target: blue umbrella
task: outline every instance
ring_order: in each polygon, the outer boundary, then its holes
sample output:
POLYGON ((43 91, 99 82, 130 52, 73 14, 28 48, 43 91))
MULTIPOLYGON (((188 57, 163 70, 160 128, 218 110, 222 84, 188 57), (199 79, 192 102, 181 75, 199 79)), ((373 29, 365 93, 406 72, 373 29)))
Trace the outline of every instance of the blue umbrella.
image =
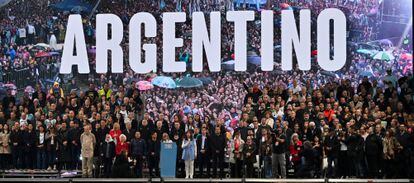
POLYGON ((371 57, 374 53, 374 51, 373 50, 363 49, 359 49, 355 52, 362 54, 371 55, 371 57))
POLYGON ((207 85, 212 83, 213 81, 211 77, 201 77, 197 79, 201 80, 204 85, 207 85))
POLYGON ((360 71, 359 74, 361 76, 365 76, 369 77, 373 76, 373 73, 368 71, 360 71))
POLYGON ((228 60, 230 61, 223 62, 222 65, 223 69, 226 70, 234 70, 234 66, 235 62, 234 60, 228 60))
POLYGON ((175 82, 171 77, 162 76, 158 76, 154 78, 153 78, 151 82, 153 85, 164 88, 173 89, 177 87, 176 83, 175 82))
POLYGON ((248 56, 247 58, 247 62, 255 65, 260 65, 261 63, 261 57, 259 56, 248 56))
POLYGON ((196 78, 192 77, 189 77, 187 76, 177 81, 177 86, 183 88, 188 88, 201 87, 203 84, 204 83, 200 80, 196 78))

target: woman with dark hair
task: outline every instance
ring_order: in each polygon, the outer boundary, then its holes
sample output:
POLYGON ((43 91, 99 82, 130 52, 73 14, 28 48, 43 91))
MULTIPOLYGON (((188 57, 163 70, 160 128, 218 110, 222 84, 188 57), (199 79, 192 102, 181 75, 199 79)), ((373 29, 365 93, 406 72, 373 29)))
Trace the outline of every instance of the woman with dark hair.
POLYGON ((194 160, 196 159, 197 155, 197 147, 196 140, 194 140, 193 131, 194 130, 188 130, 186 133, 186 135, 182 143, 182 150, 183 148, 182 159, 183 159, 185 163, 186 179, 189 178, 193 178, 194 172, 194 160))
POLYGON ((39 130, 37 134, 37 144, 36 142, 37 150, 37 169, 46 169, 46 133, 44 127, 45 126, 39 126, 38 129, 39 130))
POLYGON ((46 136, 45 138, 46 142, 47 158, 48 170, 50 170, 53 168, 55 171, 56 167, 57 149, 58 147, 56 127, 50 127, 48 133, 47 131, 46 136))
POLYGON ((244 157, 242 151, 243 151, 243 147, 245 143, 243 139, 241 138, 240 131, 235 131, 234 133, 234 137, 231 144, 231 150, 230 157, 232 162, 234 162, 234 172, 235 178, 240 178, 243 167, 243 159, 244 157))
POLYGON ((396 156, 402 148, 402 147, 394 135, 394 133, 392 129, 388 129, 383 140, 383 145, 384 161, 385 167, 384 165, 385 171, 385 178, 395 178, 395 172, 396 174, 394 167, 396 167, 396 162, 395 160, 396 156))
POLYGON ((317 154, 316 150, 313 147, 311 142, 309 141, 305 141, 303 145, 303 149, 299 154, 301 160, 301 164, 296 175, 297 177, 306 178, 312 178, 314 174, 315 169, 315 165, 317 154))

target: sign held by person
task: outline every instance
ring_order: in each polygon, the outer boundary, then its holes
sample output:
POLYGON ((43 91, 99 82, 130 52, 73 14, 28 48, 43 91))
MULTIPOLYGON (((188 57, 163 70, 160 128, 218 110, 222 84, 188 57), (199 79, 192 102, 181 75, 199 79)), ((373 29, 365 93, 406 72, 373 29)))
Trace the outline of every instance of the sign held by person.
MULTIPOLYGON (((341 69, 346 63, 346 17, 340 9, 330 8, 320 12, 317 21, 317 39, 318 63, 323 70, 334 71, 341 69), (332 29, 335 34, 330 34, 332 29)), ((311 70, 311 15, 310 10, 304 9, 299 11, 299 27, 297 26, 293 10, 281 10, 281 56, 282 70, 292 70, 293 51, 295 51, 298 65, 300 70, 311 70)), ((192 72, 199 72, 203 71, 203 55, 204 51, 209 70, 213 72, 221 71, 221 12, 210 12, 210 26, 206 26, 206 18, 203 12, 193 12, 192 17, 192 72)), ((97 14, 96 19, 96 73, 108 73, 108 60, 111 61, 111 73, 123 73, 124 53, 121 44, 124 33, 122 21, 116 14, 97 14), (110 50, 111 58, 107 57, 110 50)), ((157 47, 162 46, 152 43, 142 43, 142 34, 146 38, 152 38, 157 36, 157 25, 156 20, 152 14, 144 12, 139 12, 132 16, 129 23, 129 52, 128 56, 130 68, 137 73, 148 73, 157 70, 157 47)), ((86 44, 81 15, 69 15, 60 70, 61 75, 71 73, 73 64, 77 66, 79 73, 90 73, 86 44)), ((182 12, 164 12, 162 16, 163 39, 162 52, 162 72, 186 72, 187 67, 185 62, 176 61, 176 49, 183 46, 183 38, 176 37, 177 23, 182 23, 186 21, 186 14, 182 12)), ((226 21, 234 23, 234 37, 235 71, 247 71, 247 22, 255 20, 255 11, 228 11, 226 15, 226 21)), ((261 13, 261 70, 271 72, 274 68, 274 22, 273 11, 264 9, 261 13)))

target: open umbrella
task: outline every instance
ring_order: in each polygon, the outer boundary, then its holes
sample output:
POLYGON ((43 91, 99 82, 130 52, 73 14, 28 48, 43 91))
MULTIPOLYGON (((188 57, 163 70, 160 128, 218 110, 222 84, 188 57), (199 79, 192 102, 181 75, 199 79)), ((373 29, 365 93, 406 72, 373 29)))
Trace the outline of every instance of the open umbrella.
POLYGON ((387 39, 381 39, 383 40, 379 40, 379 43, 387 45, 392 45, 393 44, 391 40, 387 39))
POLYGON ((93 54, 97 53, 96 52, 96 49, 94 48, 90 48, 89 50, 88 48, 88 53, 93 54))
POLYGON ((60 53, 58 52, 49 52, 50 56, 60 55, 60 53))
POLYGON ((260 65, 261 63, 261 57, 259 56, 248 56, 247 58, 247 62, 252 64, 255 65, 260 65))
POLYGON ((87 10, 87 8, 83 6, 74 6, 71 10, 71 12, 75 13, 79 13, 83 12, 87 10))
POLYGON ((356 52, 361 54, 370 55, 372 56, 374 53, 374 51, 373 50, 363 49, 358 49, 356 52))
POLYGON ((280 6, 282 9, 291 9, 291 6, 289 4, 285 3, 281 3, 280 6))
POLYGON ((200 80, 196 78, 192 77, 189 77, 187 76, 177 81, 177 86, 183 88, 190 88, 201 87, 203 84, 204 83, 200 80))
POLYGON ((383 51, 381 51, 377 53, 373 56, 373 59, 387 61, 393 60, 395 57, 389 52, 383 51))
POLYGON ((403 60, 412 60, 412 54, 408 53, 405 53, 403 54, 399 57, 403 60))
POLYGON ((34 46, 34 47, 38 47, 46 49, 46 48, 50 48, 50 45, 49 45, 45 43, 39 43, 35 45, 34 46))
POLYGON ((223 62, 222 65, 223 69, 226 70, 234 70, 234 66, 235 62, 234 60, 228 60, 230 61, 223 62))
POLYGON ((204 85, 207 85, 212 83, 213 81, 211 77, 202 77, 197 79, 201 80, 204 85))
POLYGON ((47 52, 41 51, 37 53, 36 53, 35 57, 38 58, 43 57, 47 57, 51 56, 51 54, 47 52))
POLYGON ((365 76, 369 77, 373 76, 373 73, 368 71, 360 71, 358 74, 361 76, 365 76))
POLYGON ((176 83, 175 82, 171 77, 162 76, 158 76, 154 78, 153 78, 151 82, 153 85, 164 88, 173 89, 177 87, 176 83))
POLYGON ((153 88, 154 88, 154 85, 150 83, 152 82, 147 81, 140 81, 136 83, 135 86, 135 87, 141 91, 149 90, 153 88))

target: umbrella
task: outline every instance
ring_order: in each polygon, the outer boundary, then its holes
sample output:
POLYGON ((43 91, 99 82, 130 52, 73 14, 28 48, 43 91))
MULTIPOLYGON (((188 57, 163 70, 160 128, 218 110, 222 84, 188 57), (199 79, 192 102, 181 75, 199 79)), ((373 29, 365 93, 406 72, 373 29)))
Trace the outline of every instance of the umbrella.
POLYGON ((368 71, 360 71, 358 74, 361 76, 367 76, 368 77, 373 76, 373 73, 368 71))
POLYGON ((363 49, 358 49, 356 52, 361 54, 372 55, 374 54, 374 51, 373 50, 363 49))
POLYGON ((95 54, 96 53, 96 49, 94 48, 90 48, 88 51, 88 53, 95 54))
POLYGON ((405 53, 403 54, 399 57, 403 60, 412 60, 412 54, 408 53, 405 53))
POLYGON ((389 61, 394 59, 395 57, 390 53, 385 51, 381 51, 377 53, 373 56, 373 59, 381 60, 385 61, 389 61))
POLYGON ((49 52, 50 56, 59 55, 61 54, 58 52, 49 52))
POLYGON ((203 84, 204 83, 200 80, 196 78, 192 77, 189 77, 187 76, 177 81, 177 86, 183 88, 188 88, 201 87, 203 84))
POLYGON ((37 47, 46 48, 44 49, 49 48, 51 47, 47 44, 45 43, 39 43, 35 45, 33 46, 35 47, 37 47))
POLYGON ((261 61, 261 57, 259 56, 248 56, 247 58, 247 62, 255 65, 260 65, 261 61))
POLYGON ((392 45, 393 44, 391 40, 387 39, 381 39, 383 40, 379 40, 379 43, 388 45, 392 45))
POLYGON ((35 57, 38 58, 43 57, 47 57, 51 56, 51 54, 47 52, 41 51, 37 53, 36 53, 35 57))
POLYGON ((35 92, 35 89, 31 86, 27 86, 24 91, 24 92, 29 93, 31 94, 35 92))
POLYGON ((291 8, 289 4, 285 3, 281 3, 280 6, 282 9, 287 9, 291 8))
POLYGON ((327 71, 322 71, 320 72, 323 76, 324 75, 332 77, 335 77, 336 76, 335 73, 327 71))
POLYGON ((171 77, 162 76, 158 76, 154 78, 153 78, 151 82, 153 85, 164 88, 173 89, 177 87, 176 83, 175 82, 171 77))
POLYGON ((140 90, 143 91, 152 89, 154 86, 154 85, 150 83, 152 82, 147 81, 140 81, 136 83, 135 87, 140 90))
POLYGON ((87 10, 87 8, 83 6, 74 6, 71 10, 71 12, 78 13, 79 13, 83 12, 87 10))
POLYGON ((234 60, 228 60, 230 61, 223 62, 222 65, 223 69, 228 70, 234 70, 234 66, 235 62, 234 60))
POLYGON ((211 77, 202 77, 197 79, 201 80, 204 85, 207 85, 212 83, 213 81, 211 77))

